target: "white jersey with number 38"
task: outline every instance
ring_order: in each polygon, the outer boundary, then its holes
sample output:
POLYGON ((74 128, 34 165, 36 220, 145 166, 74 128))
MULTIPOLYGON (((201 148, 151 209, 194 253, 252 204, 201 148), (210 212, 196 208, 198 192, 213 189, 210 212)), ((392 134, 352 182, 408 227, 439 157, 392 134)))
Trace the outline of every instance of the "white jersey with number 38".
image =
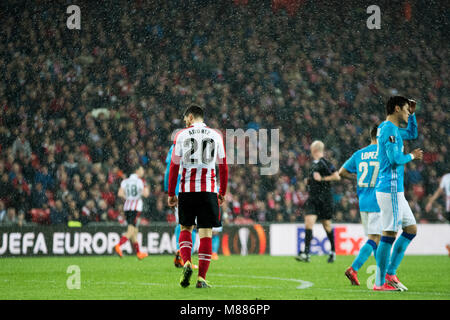
POLYGON ((131 174, 129 178, 126 179, 121 182, 121 187, 124 191, 126 196, 126 200, 124 206, 124 211, 136 211, 141 212, 143 208, 143 204, 142 195, 145 185, 142 179, 141 179, 135 174, 131 174))

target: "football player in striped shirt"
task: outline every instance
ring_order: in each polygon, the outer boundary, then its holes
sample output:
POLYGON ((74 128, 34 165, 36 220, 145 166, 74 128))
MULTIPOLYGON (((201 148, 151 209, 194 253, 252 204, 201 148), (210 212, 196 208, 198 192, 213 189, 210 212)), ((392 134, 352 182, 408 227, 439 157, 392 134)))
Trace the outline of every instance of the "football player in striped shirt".
POLYGON ((408 289, 398 279, 396 272, 410 243, 416 235, 417 229, 415 218, 404 195, 404 165, 415 159, 421 160, 424 152, 420 149, 415 149, 409 154, 403 154, 403 140, 417 139, 417 124, 415 114, 415 102, 404 97, 394 96, 389 99, 386 105, 387 119, 379 125, 377 134, 378 156, 380 168, 376 190, 376 198, 381 211, 382 219, 382 234, 376 255, 377 266, 375 284, 373 289, 377 291, 404 291, 408 289), (412 130, 406 132, 398 126, 402 123, 407 123, 412 130), (404 231, 396 241, 396 235, 400 228, 404 231))
POLYGON ((140 251, 139 245, 137 239, 140 217, 143 207, 143 202, 142 197, 148 197, 150 193, 148 186, 147 187, 143 178, 145 172, 143 166, 141 165, 136 166, 133 174, 132 174, 126 179, 122 181, 117 195, 124 200, 125 198, 124 209, 128 226, 127 231, 121 238, 119 242, 115 247, 116 252, 120 257, 124 256, 120 247, 129 240, 130 240, 136 253, 137 257, 141 260, 148 256, 148 254, 140 251))
POLYGON ((187 108, 183 115, 187 128, 179 131, 174 140, 174 148, 171 160, 169 178, 168 205, 172 207, 178 205, 179 213, 179 221, 181 225, 181 231, 179 240, 181 256, 184 262, 183 272, 180 281, 182 287, 189 286, 192 273, 191 251, 192 245, 192 238, 191 233, 195 224, 197 224, 200 243, 198 252, 199 262, 198 276, 196 288, 207 288, 211 286, 205 280, 212 256, 212 228, 221 226, 221 220, 219 206, 223 203, 228 181, 228 170, 224 144, 222 136, 219 132, 206 126, 204 122, 204 109, 194 105, 187 108), (216 190, 216 161, 218 161, 220 182, 219 194, 216 190), (180 168, 182 169, 178 199, 175 193, 177 179, 180 168))

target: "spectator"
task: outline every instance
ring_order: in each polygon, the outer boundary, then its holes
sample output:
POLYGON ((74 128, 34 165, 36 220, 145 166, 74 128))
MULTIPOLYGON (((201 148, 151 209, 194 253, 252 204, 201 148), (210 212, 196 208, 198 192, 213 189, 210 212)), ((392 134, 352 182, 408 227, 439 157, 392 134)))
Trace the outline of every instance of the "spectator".
POLYGON ((108 206, 106 202, 102 199, 103 200, 99 200, 98 208, 96 212, 96 214, 95 221, 99 222, 103 222, 108 220, 108 206))
POLYGON ((26 137, 25 133, 21 133, 14 142, 12 146, 12 151, 14 156, 18 156, 18 153, 23 152, 25 155, 25 157, 30 158, 31 156, 31 146, 29 142, 26 138, 26 137))
POLYGON ((65 170, 69 177, 71 177, 76 173, 78 173, 78 164, 75 160, 75 157, 73 153, 70 153, 66 162, 64 162, 64 166, 65 170))
POLYGON ((44 190, 43 190, 41 182, 37 182, 31 193, 31 207, 37 209, 47 208, 47 204, 48 200, 44 190))
POLYGON ((9 207, 6 212, 6 216, 3 218, 2 223, 5 225, 13 225, 17 224, 17 219, 16 212, 15 208, 11 207, 9 207))
POLYGON ((37 171, 34 178, 34 182, 35 184, 39 183, 41 184, 44 191, 49 190, 53 190, 54 188, 54 181, 53 177, 49 174, 47 166, 43 165, 40 170, 37 171))
MULTIPOLYGON (((421 1, 410 0, 415 10, 422 12, 421 19, 403 21, 399 7, 383 14, 384 27, 376 32, 359 26, 367 17, 363 11, 342 22, 341 17, 353 10, 352 3, 342 2, 330 16, 326 2, 306 1, 302 8, 302 15, 286 15, 272 11, 270 4, 250 0, 247 6, 218 5, 213 1, 200 1, 181 7, 172 1, 129 2, 121 0, 118 6, 108 3, 83 15, 84 24, 93 30, 68 41, 64 24, 50 27, 39 16, 43 11, 48 20, 58 20, 59 8, 41 2, 25 7, 22 14, 32 17, 33 25, 10 10, 4 11, 5 27, 0 30, 1 85, 0 90, 0 197, 8 208, 12 205, 18 213, 22 196, 29 203, 36 202, 36 186, 30 195, 12 182, 20 173, 27 184, 33 183, 35 168, 47 167, 53 183, 38 178, 43 190, 54 189, 58 200, 71 195, 81 210, 91 196, 100 193, 109 208, 117 211, 112 196, 132 163, 140 162, 145 166, 147 184, 153 187, 152 198, 145 203, 153 221, 166 219, 165 193, 155 191, 163 184, 164 163, 172 131, 182 126, 181 108, 192 103, 203 105, 211 116, 208 125, 224 130, 228 128, 280 128, 279 172, 273 176, 261 176, 254 165, 230 165, 227 221, 246 216, 259 221, 293 221, 293 213, 301 209, 307 197, 302 181, 309 167, 309 143, 320 138, 330 147, 330 158, 337 159, 337 167, 356 150, 366 145, 364 129, 384 118, 384 100, 396 92, 415 98, 418 103, 419 138, 405 144, 405 151, 421 146, 425 150, 423 166, 410 167, 405 180, 405 192, 417 196, 414 204, 423 209, 428 194, 434 191, 437 177, 448 171, 448 147, 450 143, 448 82, 449 40, 443 13, 448 11, 448 1, 421 11, 421 1), (112 24, 97 17, 112 14, 122 23, 112 24), (147 27, 147 12, 152 12, 153 27, 147 27), (54 41, 48 44, 49 33, 54 41)), ((351 206, 340 211, 343 221, 353 221, 355 186, 351 184, 334 188, 336 203, 346 202, 351 206)))
POLYGON ((6 210, 4 202, 0 200, 0 223, 6 219, 6 210))
POLYGON ((89 222, 96 221, 97 215, 97 209, 95 206, 95 202, 91 199, 86 201, 85 205, 82 207, 80 220, 83 225, 85 225, 89 223, 89 222))
POLYGON ((50 220, 52 225, 56 225, 65 224, 68 222, 68 214, 66 210, 63 206, 63 202, 61 200, 57 200, 55 201, 55 205, 50 211, 50 220))
POLYGON ((109 207, 113 207, 115 203, 116 200, 115 195, 110 189, 110 185, 108 183, 104 183, 102 189, 101 195, 102 197, 106 202, 109 207))

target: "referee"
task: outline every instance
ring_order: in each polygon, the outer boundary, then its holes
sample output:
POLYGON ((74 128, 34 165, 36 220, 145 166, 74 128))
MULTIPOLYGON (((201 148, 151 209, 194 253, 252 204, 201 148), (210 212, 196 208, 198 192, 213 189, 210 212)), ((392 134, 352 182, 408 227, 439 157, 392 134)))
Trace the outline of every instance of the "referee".
POLYGON ((321 221, 331 245, 331 252, 327 261, 331 263, 335 261, 335 256, 334 231, 331 225, 331 220, 334 213, 334 207, 331 189, 331 181, 339 181, 340 177, 337 170, 329 161, 324 158, 324 146, 323 142, 317 140, 311 144, 310 149, 313 160, 307 180, 308 189, 309 193, 309 197, 305 205, 305 244, 304 251, 299 253, 295 260, 307 262, 310 262, 310 246, 313 235, 313 227, 317 219, 321 221))

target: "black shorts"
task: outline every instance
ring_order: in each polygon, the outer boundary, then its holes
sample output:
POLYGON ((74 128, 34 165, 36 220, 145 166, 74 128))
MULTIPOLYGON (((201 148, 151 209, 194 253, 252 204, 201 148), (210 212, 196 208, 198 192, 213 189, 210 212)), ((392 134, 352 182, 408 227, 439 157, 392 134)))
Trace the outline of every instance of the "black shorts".
POLYGON ((141 214, 141 212, 135 211, 125 211, 126 220, 128 224, 128 225, 132 225, 136 227, 139 223, 139 218, 141 214))
POLYGON ((333 218, 334 214, 334 208, 333 199, 321 200, 323 199, 313 199, 309 198, 306 202, 305 207, 305 215, 317 215, 319 221, 320 220, 330 220, 333 218))
POLYGON ((178 198, 178 205, 179 223, 183 226, 192 226, 197 224, 197 228, 206 228, 221 227, 222 225, 217 193, 209 192, 180 192, 178 198), (197 223, 194 221, 197 217, 197 223))

